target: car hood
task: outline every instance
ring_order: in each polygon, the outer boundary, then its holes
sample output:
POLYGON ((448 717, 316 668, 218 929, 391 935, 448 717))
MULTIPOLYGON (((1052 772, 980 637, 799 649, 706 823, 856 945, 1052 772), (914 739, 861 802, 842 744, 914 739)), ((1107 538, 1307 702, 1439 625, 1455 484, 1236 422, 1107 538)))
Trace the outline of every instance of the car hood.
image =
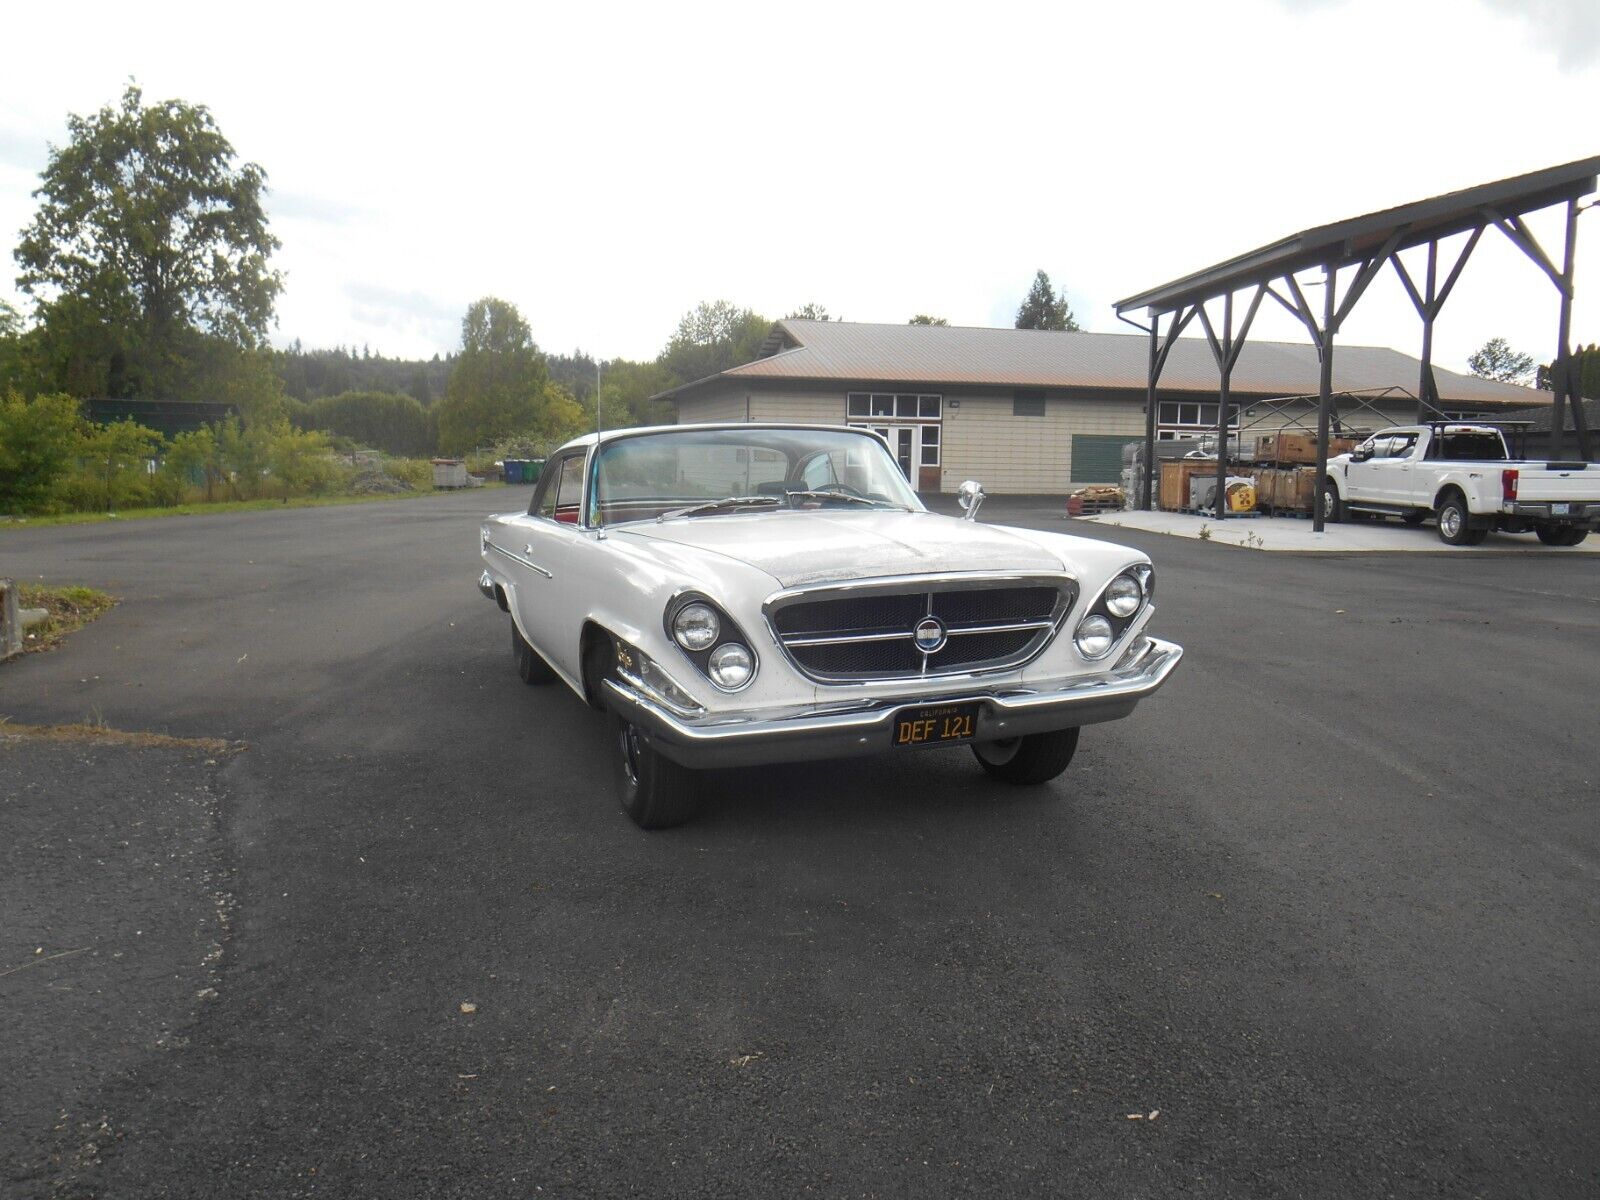
POLYGON ((1059 572, 1065 568, 1061 559, 1037 544, 1005 529, 930 513, 813 511, 794 513, 763 513, 684 518, 617 528, 616 535, 704 550, 741 561, 769 574, 786 588, 863 578, 969 571, 1059 572))

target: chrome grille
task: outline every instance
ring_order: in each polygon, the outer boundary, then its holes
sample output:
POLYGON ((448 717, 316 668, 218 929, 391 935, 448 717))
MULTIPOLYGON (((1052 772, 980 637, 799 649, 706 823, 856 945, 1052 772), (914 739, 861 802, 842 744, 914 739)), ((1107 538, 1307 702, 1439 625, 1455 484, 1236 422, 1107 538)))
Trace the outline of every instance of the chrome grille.
POLYGON ((766 609, 774 633, 795 666, 812 680, 829 683, 917 677, 1012 668, 1029 660, 1043 648, 1077 595, 1070 578, 1003 578, 927 581, 898 581, 806 590, 775 597, 766 609), (915 628, 928 617, 936 618, 946 634, 942 645, 929 652, 917 647, 915 628))

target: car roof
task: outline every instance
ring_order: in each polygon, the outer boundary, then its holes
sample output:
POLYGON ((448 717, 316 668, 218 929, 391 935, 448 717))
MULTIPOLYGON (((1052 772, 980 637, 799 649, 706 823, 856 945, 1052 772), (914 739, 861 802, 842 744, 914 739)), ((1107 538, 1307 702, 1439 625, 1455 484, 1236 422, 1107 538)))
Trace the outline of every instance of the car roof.
POLYGON ((664 425, 620 428, 584 434, 567 442, 552 453, 559 453, 569 449, 592 446, 624 438, 672 432, 765 429, 808 431, 842 432, 874 437, 870 429, 845 425, 789 422, 740 422, 726 422, 664 425))

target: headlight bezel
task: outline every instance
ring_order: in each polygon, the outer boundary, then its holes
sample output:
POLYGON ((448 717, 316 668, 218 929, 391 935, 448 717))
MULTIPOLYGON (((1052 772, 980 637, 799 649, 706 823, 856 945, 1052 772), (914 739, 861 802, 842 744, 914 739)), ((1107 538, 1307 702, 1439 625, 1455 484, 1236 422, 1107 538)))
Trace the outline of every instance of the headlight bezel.
POLYGON ((733 694, 748 688, 759 673, 760 657, 752 641, 721 605, 702 593, 690 591, 675 595, 665 608, 663 622, 667 638, 713 688, 724 694, 733 694), (686 609, 696 605, 704 606, 714 614, 718 623, 718 634, 704 649, 694 650, 687 647, 676 637, 675 624, 678 616, 686 609), (710 661, 713 654, 730 644, 742 648, 749 658, 751 671, 743 682, 732 686, 720 682, 712 672, 710 661))
POLYGON ((1128 632, 1152 607, 1155 583, 1153 567, 1148 561, 1130 565, 1113 575, 1081 617, 1073 630, 1073 644, 1078 653, 1085 661, 1096 662, 1103 661, 1120 645, 1128 632), (1111 608, 1110 595, 1113 585, 1123 578, 1130 579, 1139 592, 1139 601, 1126 615, 1120 615, 1111 608), (1081 644, 1084 628, 1097 618, 1110 626, 1110 640, 1102 652, 1095 654, 1086 653, 1081 644))

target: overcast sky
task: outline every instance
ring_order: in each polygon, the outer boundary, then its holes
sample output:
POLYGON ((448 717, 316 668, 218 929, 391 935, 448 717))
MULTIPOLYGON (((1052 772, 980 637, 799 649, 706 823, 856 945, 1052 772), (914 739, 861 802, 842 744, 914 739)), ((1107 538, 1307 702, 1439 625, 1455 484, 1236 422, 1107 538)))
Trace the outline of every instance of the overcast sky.
MULTIPOLYGON (((1309 226, 1600 153, 1600 4, 1593 0, 1264 0, 1121 4, 679 4, 194 6, 151 2, 135 5, 14 6, 5 18, 8 59, 0 88, 0 294, 19 303, 10 252, 33 211, 31 191, 68 114, 114 102, 131 74, 151 98, 206 103, 241 156, 266 168, 286 285, 274 339, 423 356, 455 347, 464 306, 485 293, 516 302, 546 350, 651 358, 696 301, 725 298, 775 317, 811 300, 850 320, 900 322, 921 311, 969 325, 1009 325, 1036 267, 1063 286, 1086 329, 1118 330, 1113 301, 1309 226)), ((1436 361, 1460 369, 1471 351, 1496 334, 1545 361, 1555 348, 1556 290, 1499 235, 1487 235, 1439 322, 1436 361)), ((1418 350, 1418 320, 1389 271, 1346 325, 1346 339, 1418 350)), ((1576 340, 1600 342, 1600 214, 1581 218, 1576 340)), ((1296 324, 1268 304, 1257 334, 1304 340, 1296 324)), ((1533 224, 1558 254, 1560 218, 1546 213, 1533 224)))

